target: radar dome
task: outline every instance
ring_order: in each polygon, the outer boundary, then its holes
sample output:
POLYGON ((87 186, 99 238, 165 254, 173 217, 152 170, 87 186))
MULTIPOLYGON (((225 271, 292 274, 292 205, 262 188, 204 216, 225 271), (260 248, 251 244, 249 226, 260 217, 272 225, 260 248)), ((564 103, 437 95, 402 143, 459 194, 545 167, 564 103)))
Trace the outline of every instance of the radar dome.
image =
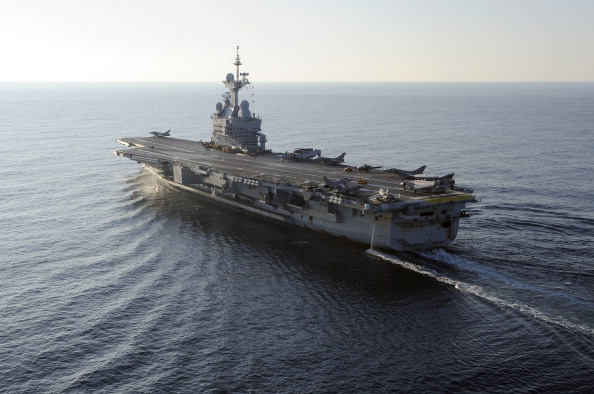
POLYGON ((226 76, 226 81, 229 82, 233 81, 234 79, 234 74, 230 73, 229 72, 226 76))
POLYGON ((244 100, 240 102, 241 116, 244 118, 250 118, 251 116, 251 114, 249 108, 249 102, 246 100, 244 100))

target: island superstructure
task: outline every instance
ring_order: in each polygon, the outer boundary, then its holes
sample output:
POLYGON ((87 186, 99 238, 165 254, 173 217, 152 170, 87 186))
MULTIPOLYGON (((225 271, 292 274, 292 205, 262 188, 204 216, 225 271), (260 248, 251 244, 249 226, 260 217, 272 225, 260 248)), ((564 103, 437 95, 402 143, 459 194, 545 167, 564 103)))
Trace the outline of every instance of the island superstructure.
POLYGON ((249 84, 248 73, 240 73, 239 67, 241 63, 238 52, 234 64, 236 67, 236 76, 232 73, 228 73, 223 83, 229 90, 223 95, 224 103, 218 102, 216 105, 216 111, 211 117, 213 126, 212 135, 212 139, 213 143, 219 146, 238 146, 250 153, 265 151, 266 136, 261 133, 261 120, 250 113, 248 100, 244 100, 239 103, 239 92, 245 85, 249 84))
POLYGON ((335 158, 321 157, 321 151, 310 148, 299 148, 290 153, 280 154, 266 150, 266 137, 261 130, 261 119, 252 114, 247 101, 238 102, 238 92, 249 82, 247 73, 240 73, 240 58, 238 52, 235 60, 236 74, 228 73, 223 83, 229 89, 223 96, 224 101, 216 104, 216 110, 211 116, 213 126, 211 142, 205 142, 163 137, 120 138, 116 140, 129 148, 115 151, 115 155, 127 157, 152 169, 164 180, 175 187, 218 202, 271 219, 381 249, 396 251, 420 251, 443 247, 451 243, 457 236, 460 218, 468 216, 465 211, 466 204, 475 201, 472 190, 456 186, 452 174, 441 177, 423 175, 424 166, 416 170, 384 169, 364 165, 356 167, 343 164, 345 154, 335 158))

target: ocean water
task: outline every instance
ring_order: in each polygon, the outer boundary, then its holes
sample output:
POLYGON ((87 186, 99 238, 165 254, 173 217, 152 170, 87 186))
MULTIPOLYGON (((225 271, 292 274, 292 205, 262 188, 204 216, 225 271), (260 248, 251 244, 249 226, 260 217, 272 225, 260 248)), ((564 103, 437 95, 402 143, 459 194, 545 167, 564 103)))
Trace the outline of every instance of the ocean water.
POLYGON ((426 164, 428 174, 456 173, 457 184, 474 187, 480 202, 471 206, 472 217, 463 221, 456 241, 449 248, 425 254, 391 254, 268 221, 170 189, 135 162, 112 156, 118 137, 147 136, 150 131, 172 129, 173 137, 210 140, 210 115, 224 90, 222 84, 37 84, 0 84, 0 191, 0 393, 220 392, 585 392, 594 392, 594 190, 592 186, 594 138, 594 83, 510 83, 254 84, 243 96, 260 116, 271 147, 278 152, 309 145, 332 157, 346 151, 349 165, 369 164, 412 169, 426 164))

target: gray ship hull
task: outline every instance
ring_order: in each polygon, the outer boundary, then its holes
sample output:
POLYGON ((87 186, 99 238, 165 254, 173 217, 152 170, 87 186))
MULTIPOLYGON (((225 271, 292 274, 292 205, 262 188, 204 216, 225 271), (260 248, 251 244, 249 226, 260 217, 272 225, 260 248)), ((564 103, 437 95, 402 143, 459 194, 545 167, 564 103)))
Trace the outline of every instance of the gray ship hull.
POLYGON ((168 138, 130 138, 117 140, 131 148, 114 152, 114 154, 132 159, 155 169, 164 180, 176 187, 224 204, 271 219, 381 249, 396 251, 416 251, 444 247, 453 241, 457 235, 460 217, 464 217, 465 204, 474 201, 474 197, 463 191, 452 189, 435 193, 418 193, 401 189, 401 177, 381 171, 372 171, 348 175, 359 180, 366 185, 353 196, 345 195, 316 181, 324 176, 336 178, 345 176, 345 166, 323 166, 313 163, 283 162, 277 154, 265 154, 254 156, 228 153, 206 148, 199 142, 168 138), (381 194, 380 190, 398 190, 397 194, 381 194))

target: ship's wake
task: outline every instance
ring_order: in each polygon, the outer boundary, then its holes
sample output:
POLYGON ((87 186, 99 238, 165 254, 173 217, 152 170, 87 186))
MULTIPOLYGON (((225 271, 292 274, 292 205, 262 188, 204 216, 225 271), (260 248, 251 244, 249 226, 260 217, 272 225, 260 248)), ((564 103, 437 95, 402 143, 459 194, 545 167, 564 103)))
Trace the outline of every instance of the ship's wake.
POLYGON ((572 322, 560 316, 556 316, 546 313, 536 308, 521 302, 507 300, 495 295, 490 291, 481 286, 450 278, 432 269, 406 261, 393 255, 384 253, 373 249, 368 249, 367 253, 373 256, 400 266, 404 268, 426 276, 452 287, 464 294, 468 294, 480 298, 498 306, 508 308, 519 312, 525 315, 531 316, 547 323, 550 323, 575 332, 594 338, 594 328, 585 325, 572 322))

